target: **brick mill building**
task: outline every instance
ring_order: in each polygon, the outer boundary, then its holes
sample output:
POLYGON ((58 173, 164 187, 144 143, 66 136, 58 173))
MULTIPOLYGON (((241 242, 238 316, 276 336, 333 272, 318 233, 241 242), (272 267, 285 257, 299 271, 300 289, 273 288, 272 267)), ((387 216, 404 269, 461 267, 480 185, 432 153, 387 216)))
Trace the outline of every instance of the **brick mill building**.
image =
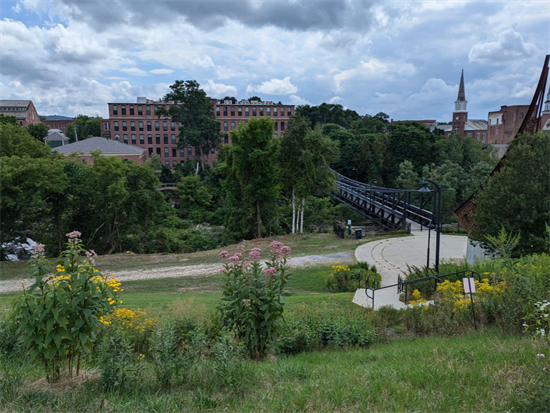
POLYGON ((41 122, 40 118, 32 101, 30 100, 0 100, 0 114, 7 116, 13 116, 17 118, 17 123, 21 126, 26 126, 31 123, 39 123, 41 122))
POLYGON ((69 117, 57 115, 51 115, 49 116, 45 116, 43 122, 47 125, 49 129, 55 129, 59 130, 64 133, 65 133, 67 129, 67 125, 74 122, 74 119, 69 117))
MULTIPOLYGON (((190 160, 199 160, 199 150, 190 146, 182 148, 178 147, 179 125, 168 117, 159 117, 155 115, 156 109, 162 106, 169 110, 170 103, 162 101, 156 101, 142 97, 138 97, 136 103, 108 103, 109 119, 102 120, 102 128, 103 136, 114 140, 118 138, 121 142, 145 149, 149 158, 152 154, 160 155, 162 163, 169 166, 174 166, 190 160)), ((288 125, 289 117, 295 113, 295 105, 284 105, 279 103, 243 100, 213 100, 215 116, 219 120, 223 144, 231 144, 229 132, 237 128, 239 124, 248 122, 250 118, 270 117, 275 123, 274 136, 278 137, 288 125)), ((210 164, 216 159, 218 149, 213 149, 207 159, 210 164)))

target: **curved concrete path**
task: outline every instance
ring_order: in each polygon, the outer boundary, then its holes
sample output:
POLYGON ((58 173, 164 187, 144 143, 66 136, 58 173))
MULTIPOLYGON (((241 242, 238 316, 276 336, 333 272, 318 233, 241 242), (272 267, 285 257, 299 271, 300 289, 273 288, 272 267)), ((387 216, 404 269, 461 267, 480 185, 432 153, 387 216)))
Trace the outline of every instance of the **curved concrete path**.
MULTIPOLYGON (((398 276, 407 270, 407 265, 421 267, 427 265, 428 230, 421 231, 414 229, 411 236, 399 238, 391 238, 375 241, 361 245, 355 250, 355 258, 359 261, 364 261, 376 266, 382 277, 381 286, 396 284, 398 276)), ((441 235, 440 252, 440 262, 444 259, 465 259, 468 238, 464 236, 441 235)), ((375 291, 375 309, 388 305, 397 308, 406 308, 405 304, 400 301, 396 287, 375 291)), ((364 288, 356 291, 353 302, 359 305, 370 308, 372 304, 371 300, 366 297, 364 288)), ((434 267, 435 259, 436 232, 432 231, 430 239, 430 267, 434 267)))

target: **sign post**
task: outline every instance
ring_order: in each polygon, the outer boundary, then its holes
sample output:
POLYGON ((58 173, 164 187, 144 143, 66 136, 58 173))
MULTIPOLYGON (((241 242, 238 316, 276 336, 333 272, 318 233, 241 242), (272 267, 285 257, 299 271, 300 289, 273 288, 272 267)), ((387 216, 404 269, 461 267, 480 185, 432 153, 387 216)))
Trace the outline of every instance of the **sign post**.
POLYGON ((347 221, 348 229, 348 235, 351 235, 351 220, 349 220, 347 221))
POLYGON ((477 330, 477 326, 476 322, 473 295, 476 291, 474 278, 463 278, 463 283, 464 293, 470 295, 472 312, 475 330, 477 330))

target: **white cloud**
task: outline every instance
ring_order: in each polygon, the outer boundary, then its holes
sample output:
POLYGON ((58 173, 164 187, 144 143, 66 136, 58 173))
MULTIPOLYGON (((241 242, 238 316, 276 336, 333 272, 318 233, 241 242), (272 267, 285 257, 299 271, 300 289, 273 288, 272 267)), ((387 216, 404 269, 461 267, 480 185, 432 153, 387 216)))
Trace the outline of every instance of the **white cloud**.
POLYGON ((147 76, 148 74, 149 73, 144 70, 137 68, 133 67, 135 68, 124 68, 118 69, 122 72, 126 73, 130 75, 137 76, 147 76))
POLYGON ((216 83, 211 79, 209 79, 207 84, 203 85, 202 86, 209 96, 218 98, 222 98, 226 96, 233 96, 237 95, 237 88, 234 86, 221 83, 216 83))
POLYGON ((469 62, 475 62, 487 64, 506 63, 513 59, 519 59, 531 56, 538 50, 534 44, 525 42, 522 35, 511 28, 500 32, 497 40, 483 43, 479 43, 473 46, 468 55, 469 62))
POLYGON ((168 69, 152 69, 154 70, 150 70, 149 73, 163 75, 171 74, 174 73, 174 70, 168 69))
POLYGON ((329 103, 336 104, 342 101, 342 100, 343 99, 338 96, 333 96, 329 101, 329 103))
POLYGON ((311 102, 296 95, 291 95, 289 96, 291 104, 296 105, 311 105, 311 102))
POLYGON ((282 79, 278 79, 274 78, 268 81, 264 81, 261 85, 257 86, 248 85, 247 90, 248 93, 252 93, 257 92, 272 95, 287 95, 294 94, 299 90, 296 86, 291 83, 290 78, 288 76, 282 79))

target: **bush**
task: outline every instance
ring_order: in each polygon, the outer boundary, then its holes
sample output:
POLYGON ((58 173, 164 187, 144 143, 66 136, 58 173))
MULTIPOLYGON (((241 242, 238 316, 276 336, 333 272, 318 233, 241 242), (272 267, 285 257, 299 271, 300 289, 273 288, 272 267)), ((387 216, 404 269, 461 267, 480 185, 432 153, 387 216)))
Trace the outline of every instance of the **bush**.
POLYGON ((326 281, 327 289, 331 292, 355 292, 360 284, 360 280, 365 277, 369 279, 369 289, 380 285, 381 280, 381 276, 377 271, 376 266, 369 266, 369 264, 365 262, 359 262, 353 266, 342 265, 337 262, 332 267, 332 272, 327 276, 326 281))
POLYGON ((108 389, 114 389, 123 387, 132 371, 136 364, 144 359, 143 354, 135 355, 132 344, 124 334, 117 333, 105 335, 99 345, 97 351, 97 359, 101 380, 104 386, 108 389))

